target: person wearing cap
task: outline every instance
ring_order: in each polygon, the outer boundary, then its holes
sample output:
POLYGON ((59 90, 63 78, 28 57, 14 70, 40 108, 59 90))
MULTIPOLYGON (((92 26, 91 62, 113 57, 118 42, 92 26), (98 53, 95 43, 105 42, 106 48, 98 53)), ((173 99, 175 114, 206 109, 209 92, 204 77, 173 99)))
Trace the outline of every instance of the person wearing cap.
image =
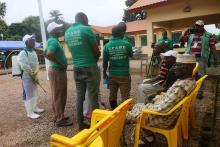
POLYGON ((123 40, 128 42, 132 44, 131 39, 126 33, 127 27, 127 26, 125 22, 119 22, 118 25, 119 29, 120 28, 122 35, 123 40))
POLYGON ((65 42, 67 45, 71 53, 74 67, 74 78, 76 86, 77 99, 76 101, 77 117, 78 129, 81 130, 89 126, 85 123, 83 113, 83 103, 85 99, 85 94, 87 89, 89 100, 90 100, 89 104, 91 105, 91 110, 93 110, 99 108, 98 96, 99 92, 100 78, 100 73, 98 68, 97 63, 101 54, 97 43, 96 37, 92 30, 90 26, 88 26, 88 20, 87 15, 82 12, 80 12, 76 14, 75 19, 75 23, 70 26, 66 31, 64 36, 65 40, 65 42))
POLYGON ((158 42, 162 42, 166 44, 167 46, 166 47, 166 51, 173 50, 173 41, 172 40, 168 38, 167 33, 167 31, 163 31, 162 34, 162 38, 159 39, 158 42))
MULTIPOLYGON (((178 54, 177 57, 176 63, 173 67, 174 71, 174 75, 177 79, 167 91, 161 94, 156 95, 152 100, 147 102, 148 103, 137 103, 133 106, 132 110, 128 111, 126 118, 128 123, 127 126, 133 128, 132 124, 134 124, 138 118, 138 117, 144 109, 149 109, 153 111, 162 112, 167 112, 170 110, 179 102, 193 90, 196 84, 195 79, 192 75, 193 70, 196 64, 196 60, 194 56, 192 55, 182 54, 178 54)), ((159 116, 149 115, 146 121, 149 125, 150 126, 161 128, 171 129, 175 123, 178 118, 180 113, 180 109, 176 109, 171 115, 167 116, 159 116)), ((140 139, 143 139, 149 141, 147 142, 152 142, 154 138, 153 133, 148 131, 142 131, 140 137, 141 135, 140 139)), ((134 134, 129 131, 128 134, 134 134)), ((128 128, 125 130, 133 130, 128 128)), ((130 135, 132 139, 134 137, 130 135)))
POLYGON ((44 111, 44 109, 42 109, 37 106, 38 92, 37 86, 38 82, 37 74, 38 72, 38 68, 39 64, 37 55, 34 49, 35 47, 35 36, 33 35, 26 35, 23 37, 23 41, 26 47, 18 54, 18 62, 20 66, 22 71, 22 75, 21 80, 22 78, 23 95, 23 99, 27 115, 27 117, 31 118, 32 119, 36 119, 40 117, 41 116, 37 113, 40 113, 44 111))
POLYGON ((165 90, 165 86, 167 81, 167 76, 171 68, 176 62, 177 52, 172 50, 160 54, 162 59, 160 68, 159 75, 158 75, 153 78, 148 79, 144 79, 142 83, 138 85, 138 94, 137 101, 138 103, 143 102, 149 101, 150 98, 158 93, 165 90))
MULTIPOLYGON (((198 77, 202 77, 205 73, 206 75, 206 68, 207 68, 210 51, 211 51, 214 56, 214 62, 216 67, 218 64, 218 56, 215 45, 215 36, 205 30, 204 27, 204 21, 200 20, 199 20, 195 22, 195 25, 193 29, 190 29, 185 32, 183 38, 182 36, 181 41, 182 47, 187 41, 187 46, 185 52, 185 53, 190 54, 192 54, 196 56, 196 59, 199 64, 199 66, 198 77)), ((200 89, 197 96, 199 99, 203 98, 204 82, 200 89)))
POLYGON ((49 74, 49 80, 51 89, 52 99, 52 106, 54 114, 54 121, 56 126, 59 127, 72 125, 72 122, 69 117, 65 117, 64 114, 67 97, 67 76, 66 72, 67 68, 67 60, 64 53, 64 50, 60 43, 58 39, 61 35, 61 29, 63 25, 62 24, 58 24, 54 22, 51 22, 47 27, 47 31, 49 35, 47 42, 47 45, 45 51, 45 57, 50 61, 49 74))
POLYGON ((105 46, 104 45, 103 52, 103 78, 105 79, 107 76, 107 70, 108 68, 109 76, 109 90, 110 88, 109 100, 111 108, 113 109, 117 107, 117 97, 118 89, 120 89, 122 100, 123 101, 129 98, 130 94, 131 81, 130 76, 129 58, 133 56, 132 48, 131 44, 128 42, 123 40, 122 38, 122 34, 119 26, 114 26, 112 29, 112 36, 113 36, 105 46))

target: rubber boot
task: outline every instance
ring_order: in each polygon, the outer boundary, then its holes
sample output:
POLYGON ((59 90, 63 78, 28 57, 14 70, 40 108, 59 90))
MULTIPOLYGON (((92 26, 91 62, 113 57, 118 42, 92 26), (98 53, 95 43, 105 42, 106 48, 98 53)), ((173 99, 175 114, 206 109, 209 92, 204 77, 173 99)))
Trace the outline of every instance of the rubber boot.
POLYGON ((39 98, 33 98, 34 99, 31 99, 32 104, 33 102, 33 111, 36 113, 40 113, 44 112, 44 109, 39 108, 37 105, 37 99, 39 98))
POLYGON ((32 100, 27 100, 25 101, 24 102, 25 108, 27 113, 27 117, 31 118, 32 119, 36 119, 40 117, 41 116, 33 112, 33 104, 32 100))
POLYGON ((113 111, 117 106, 117 101, 110 101, 110 105, 113 111))

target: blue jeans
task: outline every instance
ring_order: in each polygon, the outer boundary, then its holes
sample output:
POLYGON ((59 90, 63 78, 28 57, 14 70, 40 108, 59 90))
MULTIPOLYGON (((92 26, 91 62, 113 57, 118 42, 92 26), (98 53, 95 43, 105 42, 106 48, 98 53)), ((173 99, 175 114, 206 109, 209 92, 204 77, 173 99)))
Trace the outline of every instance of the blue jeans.
POLYGON ((77 113, 76 115, 79 128, 83 126, 84 117, 83 114, 83 103, 85 99, 85 94, 87 89, 88 91, 88 96, 90 105, 92 110, 99 108, 98 96, 99 92, 100 78, 100 72, 97 66, 92 66, 94 67, 88 67, 74 68, 74 79, 76 84, 77 100, 76 105, 77 113))
MULTIPOLYGON (((206 60, 201 57, 197 57, 196 59, 199 64, 198 77, 198 79, 205 75, 206 74, 207 62, 206 60)), ((205 84, 204 81, 200 88, 198 92, 198 95, 202 95, 205 88, 205 84)))

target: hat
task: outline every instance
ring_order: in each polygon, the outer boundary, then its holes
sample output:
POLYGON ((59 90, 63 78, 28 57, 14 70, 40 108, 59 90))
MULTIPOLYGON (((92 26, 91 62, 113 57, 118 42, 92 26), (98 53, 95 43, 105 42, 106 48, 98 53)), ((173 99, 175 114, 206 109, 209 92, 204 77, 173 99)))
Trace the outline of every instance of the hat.
POLYGON ((50 22, 52 23, 48 24, 47 29, 48 34, 49 33, 53 31, 54 29, 58 28, 62 28, 63 24, 58 24, 54 22, 50 22))
POLYGON ((25 44, 26 42, 27 41, 31 39, 34 39, 35 41, 35 35, 30 35, 26 34, 23 38, 24 39, 22 39, 25 44))
POLYGON ((204 21, 202 20, 197 20, 195 23, 195 24, 200 26, 204 26, 204 21))
POLYGON ((177 52, 172 50, 170 50, 164 53, 161 53, 162 56, 167 57, 172 56, 176 58, 177 58, 177 52))
POLYGON ((185 54, 177 54, 177 57, 176 62, 179 63, 196 63, 196 60, 195 55, 185 54))

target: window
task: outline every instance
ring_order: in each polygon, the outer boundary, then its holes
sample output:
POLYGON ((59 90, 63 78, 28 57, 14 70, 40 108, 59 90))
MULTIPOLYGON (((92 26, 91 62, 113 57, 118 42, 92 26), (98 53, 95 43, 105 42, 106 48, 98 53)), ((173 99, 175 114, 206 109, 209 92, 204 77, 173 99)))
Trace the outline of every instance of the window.
POLYGON ((180 38, 182 34, 182 32, 173 32, 172 35, 172 40, 174 44, 177 43, 181 42, 180 41, 180 38))
POLYGON ((130 37, 130 42, 134 48, 135 45, 135 41, 134 37, 130 37))
POLYGON ((141 39, 141 46, 147 46, 147 35, 144 35, 140 37, 141 39))
POLYGON ((153 39, 155 40, 153 40, 155 44, 157 41, 157 36, 158 35, 154 34, 154 38, 153 39))

